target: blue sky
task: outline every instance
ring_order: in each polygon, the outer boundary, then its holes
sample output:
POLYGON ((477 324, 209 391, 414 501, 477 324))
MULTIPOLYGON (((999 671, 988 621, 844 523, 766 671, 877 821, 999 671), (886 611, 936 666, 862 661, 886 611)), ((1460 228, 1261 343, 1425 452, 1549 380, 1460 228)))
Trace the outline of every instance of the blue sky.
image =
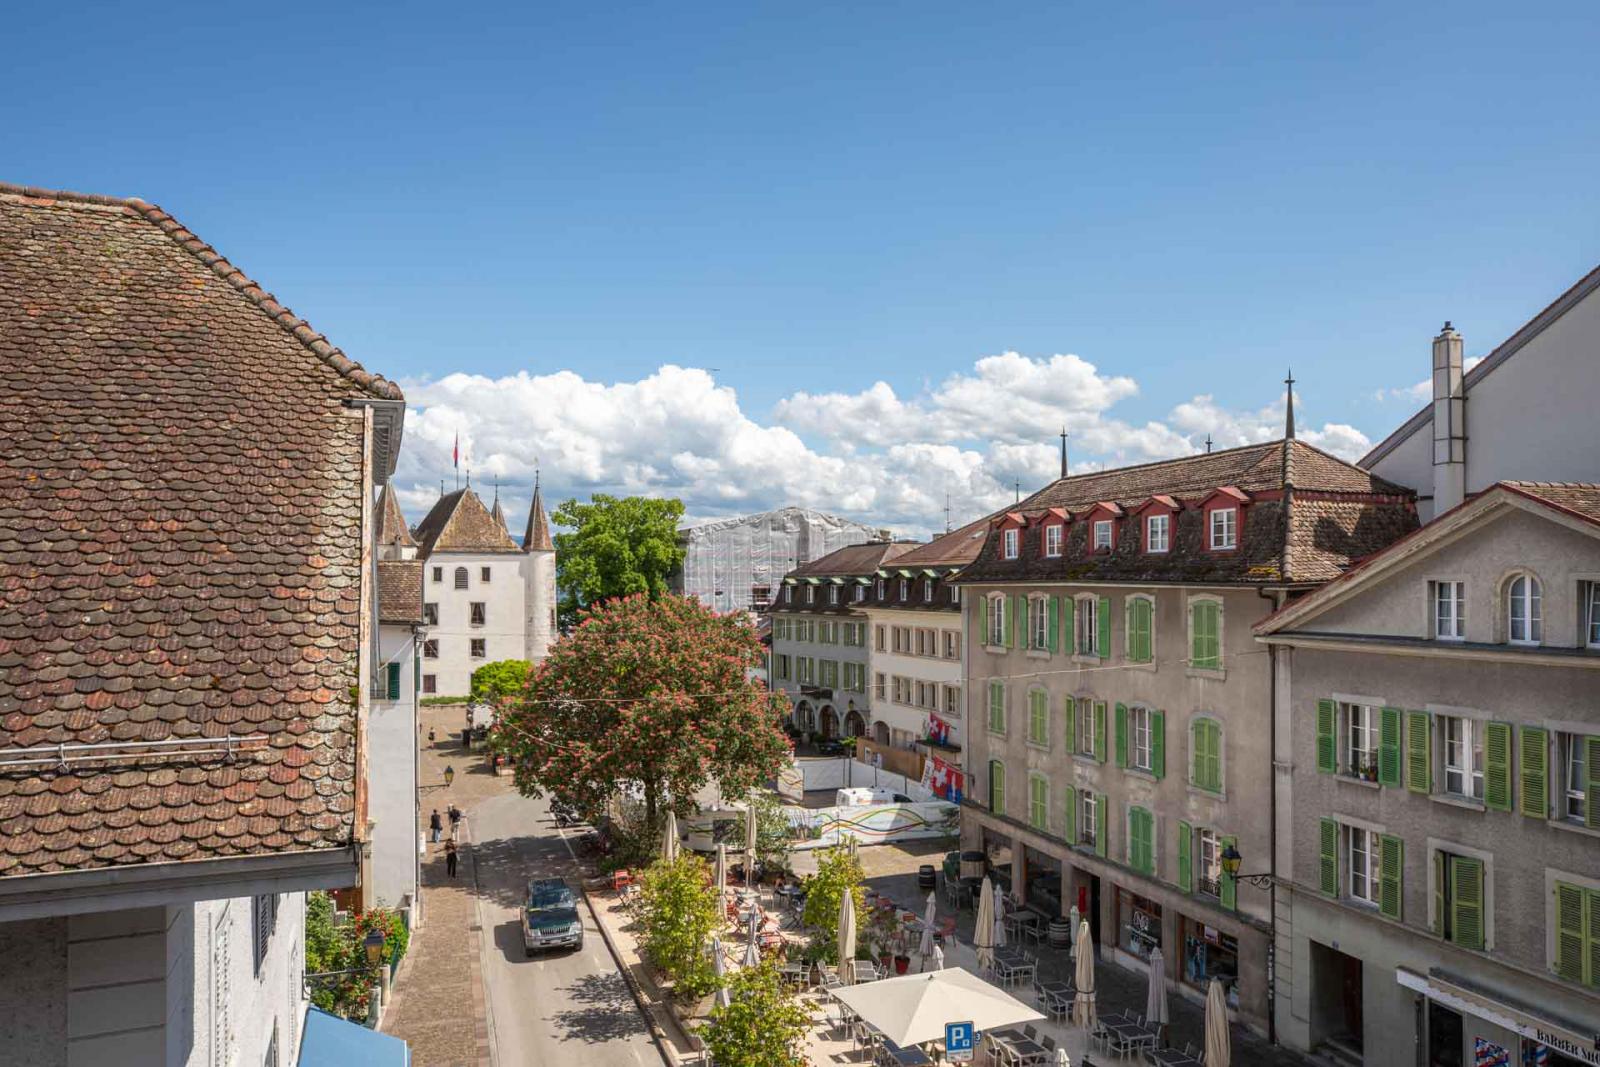
POLYGON ((1230 442, 1267 432, 1286 364, 1295 366, 1303 424, 1346 453, 1382 436, 1414 406, 1393 393, 1425 377, 1430 336, 1450 317, 1474 354, 1488 350, 1600 260, 1600 113, 1594 107, 1600 22, 1589 5, 1434 5, 488 4, 171 7, 159 13, 34 8, 8 14, 3 179, 145 198, 164 205, 364 364, 403 381, 416 402, 402 478, 415 512, 462 431, 482 477, 498 471, 516 501, 537 458, 555 495, 601 489, 681 493, 702 516, 794 500, 922 529, 949 491, 972 512, 1049 471, 1048 409, 1012 420, 1007 389, 1082 424, 1084 465, 1137 460, 1192 448, 1212 422, 1230 442), (994 428, 966 408, 993 403, 994 428), (980 364, 1009 351, 1028 365, 980 364))

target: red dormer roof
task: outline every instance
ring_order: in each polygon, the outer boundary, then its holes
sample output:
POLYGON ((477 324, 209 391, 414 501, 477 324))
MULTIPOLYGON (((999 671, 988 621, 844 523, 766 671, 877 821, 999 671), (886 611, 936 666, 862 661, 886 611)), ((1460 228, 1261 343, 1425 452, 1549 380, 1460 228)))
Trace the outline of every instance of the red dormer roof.
POLYGON ((1202 507, 1209 506, 1217 496, 1222 496, 1229 498, 1235 503, 1243 505, 1251 502, 1252 498, 1249 494, 1232 485, 1215 488, 1201 500, 1202 507))
POLYGON ((1174 512, 1182 509, 1183 505, 1177 498, 1166 494, 1157 494, 1150 497, 1142 503, 1132 509, 1131 514, 1138 515, 1150 510, 1156 509, 1174 512))

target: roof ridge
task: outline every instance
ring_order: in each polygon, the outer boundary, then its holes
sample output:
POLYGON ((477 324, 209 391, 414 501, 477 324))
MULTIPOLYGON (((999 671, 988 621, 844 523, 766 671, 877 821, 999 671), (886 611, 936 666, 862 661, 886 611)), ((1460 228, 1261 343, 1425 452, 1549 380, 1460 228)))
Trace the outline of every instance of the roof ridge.
POLYGON ((1205 459, 1253 449, 1269 449, 1279 441, 1257 442, 1210 452, 1199 452, 1124 466, 1108 467, 1095 471, 1082 473, 1052 480, 1033 494, 1012 506, 1011 510, 1028 505, 1030 501, 1052 487, 1078 479, 1086 479, 1113 473, 1124 473, 1159 466, 1205 459))
POLYGON ((24 186, 0 181, 0 194, 47 202, 73 202, 122 208, 143 217, 260 308, 306 348, 342 376, 381 399, 404 401, 404 395, 397 384, 365 370, 361 364, 351 359, 261 286, 162 208, 136 197, 124 198, 24 186))

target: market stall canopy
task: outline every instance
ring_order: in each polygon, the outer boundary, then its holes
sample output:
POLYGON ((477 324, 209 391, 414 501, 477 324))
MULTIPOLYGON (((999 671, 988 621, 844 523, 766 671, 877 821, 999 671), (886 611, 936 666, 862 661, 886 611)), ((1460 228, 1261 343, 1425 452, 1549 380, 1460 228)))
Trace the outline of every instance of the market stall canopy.
POLYGON ((898 1045, 904 1046, 943 1040, 947 1023, 971 1021, 978 1032, 1044 1019, 1043 1014, 963 968, 947 968, 936 971, 887 979, 833 990, 836 998, 898 1045))

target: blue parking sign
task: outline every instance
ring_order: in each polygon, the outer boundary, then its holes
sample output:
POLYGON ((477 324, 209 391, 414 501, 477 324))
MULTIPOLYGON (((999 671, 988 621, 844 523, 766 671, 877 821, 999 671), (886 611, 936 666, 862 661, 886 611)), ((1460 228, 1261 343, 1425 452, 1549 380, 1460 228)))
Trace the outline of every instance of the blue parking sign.
POLYGON ((948 1023, 945 1028, 945 1059, 951 1062, 970 1062, 973 1058, 975 1039, 975 1030, 972 1022, 948 1023))

